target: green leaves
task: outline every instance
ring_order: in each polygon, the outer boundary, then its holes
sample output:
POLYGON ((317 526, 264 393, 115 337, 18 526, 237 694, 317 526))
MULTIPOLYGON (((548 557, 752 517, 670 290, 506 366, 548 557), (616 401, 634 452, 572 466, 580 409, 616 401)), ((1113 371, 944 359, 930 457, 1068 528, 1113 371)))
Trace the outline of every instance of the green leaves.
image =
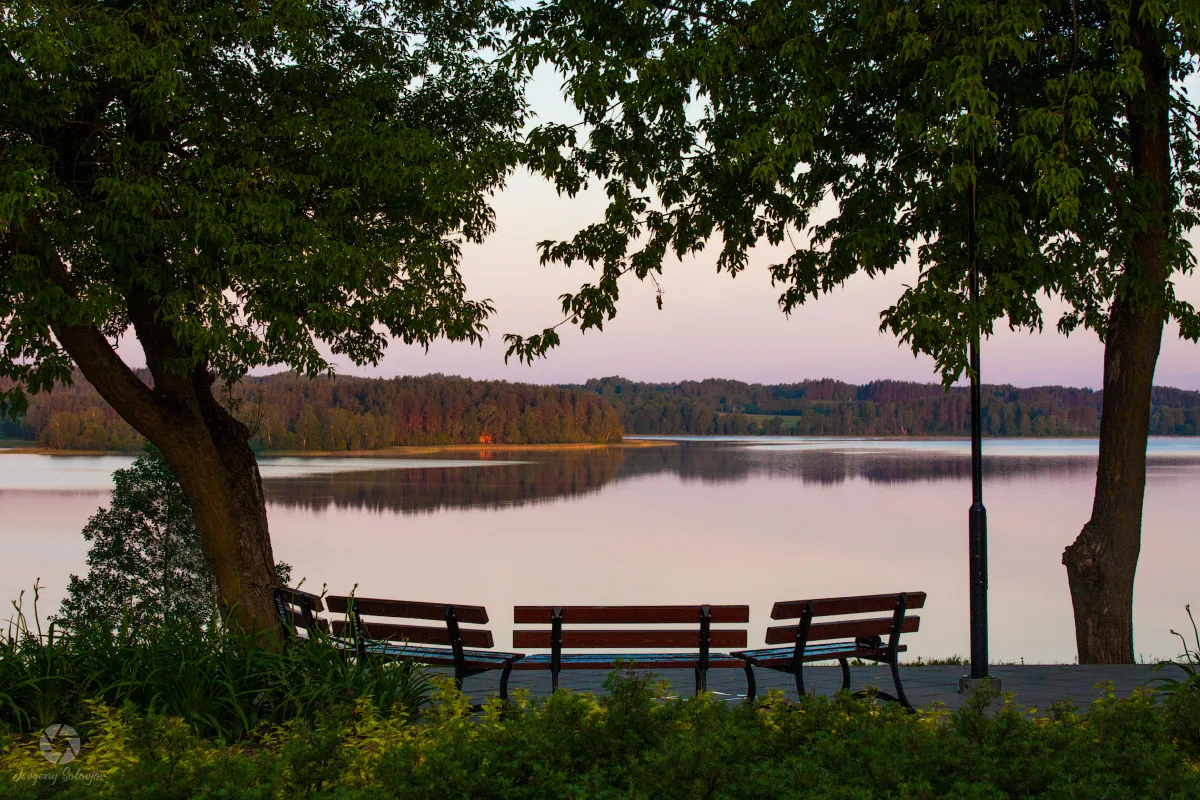
MULTIPOLYGON (((697 252, 717 239, 719 269, 737 272, 757 244, 791 244, 770 267, 784 312, 837 287, 858 271, 874 275, 915 259, 921 276, 881 317, 883 327, 936 360, 948 382, 966 369, 966 341, 1003 318, 1011 327, 1039 329, 1043 323, 1037 299, 1046 294, 1066 300, 1072 309, 1059 328, 1083 325, 1105 334, 1108 304, 1120 293, 1136 293, 1144 304, 1162 304, 1190 337, 1200 321, 1165 288, 1137 278, 1131 236, 1150 225, 1153 187, 1135 176, 1128 131, 1131 109, 1154 104, 1131 35, 1127 4, 951 0, 914 6, 883 0, 776 2, 598 3, 591 0, 548 0, 526 14, 515 63, 552 62, 564 75, 564 93, 581 115, 580 128, 552 122, 534 130, 527 142, 527 162, 572 195, 592 176, 605 180, 610 200, 605 217, 567 241, 542 243, 543 261, 602 266, 602 279, 569 296, 568 319, 586 329, 615 314, 616 277, 632 270, 641 279, 660 271, 664 257, 697 252), (978 196, 978 258, 983 275, 980 304, 968 307, 967 193, 978 196)), ((1182 233, 1198 222, 1197 113, 1178 90, 1172 96, 1172 148, 1176 158, 1167 250, 1171 273, 1187 272, 1193 263, 1182 233)), ((1176 82, 1193 70, 1191 13, 1178 2, 1139 6, 1137 13, 1154 21, 1176 82)), ((523 356, 544 355, 548 339, 509 339, 534 344, 523 356)))
POLYGON ((0 19, 0 105, 0 372, 33 390, 67 377, 65 359, 49 329, 55 322, 97 326, 112 338, 128 329, 130 291, 143 292, 174 343, 173 368, 182 373, 201 365, 233 380, 259 364, 286 364, 309 374, 323 370, 330 351, 361 363, 378 361, 390 336, 425 346, 438 337, 478 341, 492 306, 469 298, 457 267, 463 241, 481 242, 495 225, 488 200, 518 158, 517 133, 523 121, 522 76, 486 54, 499 47, 513 12, 490 0, 283 3, 263 7, 225 3, 157 3, 130 9, 97 0, 70 8, 22 0, 0 19))

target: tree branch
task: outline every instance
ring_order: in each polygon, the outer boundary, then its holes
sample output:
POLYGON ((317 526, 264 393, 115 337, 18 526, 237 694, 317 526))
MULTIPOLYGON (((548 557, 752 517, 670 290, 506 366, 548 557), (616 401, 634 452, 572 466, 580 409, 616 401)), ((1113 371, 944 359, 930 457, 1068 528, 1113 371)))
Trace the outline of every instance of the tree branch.
MULTIPOLYGON (((117 354, 103 333, 93 324, 72 324, 59 320, 51 323, 51 329, 55 337, 101 396, 137 430, 151 440, 161 437, 176 426, 177 421, 164 409, 153 393, 117 354)), ((69 274, 58 254, 54 253, 46 264, 49 280, 69 294, 69 274)))

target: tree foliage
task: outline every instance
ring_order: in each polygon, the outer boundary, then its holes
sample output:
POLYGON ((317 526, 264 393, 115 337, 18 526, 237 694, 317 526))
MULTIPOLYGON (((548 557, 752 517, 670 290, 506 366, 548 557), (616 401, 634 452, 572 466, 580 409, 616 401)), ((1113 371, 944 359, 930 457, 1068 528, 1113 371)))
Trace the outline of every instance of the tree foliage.
POLYGON ((255 365, 283 363, 310 374, 325 369, 330 352, 364 363, 378 359, 390 337, 421 345, 441 336, 479 341, 490 305, 467 297, 457 266, 463 241, 479 242, 494 227, 487 194, 501 183, 516 158, 514 135, 524 115, 518 78, 483 56, 509 12, 488 0, 283 3, 279 4, 86 2, 69 5, 17 0, 0 18, 0 374, 17 381, 4 395, 16 411, 24 407, 24 390, 40 391, 71 378, 69 360, 50 330, 54 324, 95 325, 110 341, 126 333, 140 311, 147 311, 173 342, 167 367, 182 375, 199 366, 234 381, 255 365))
MULTIPOLYGON (((918 351, 933 355, 948 384, 966 370, 966 342, 978 327, 988 334, 998 318, 1017 328, 1041 329, 1043 294, 1066 300, 1069 309, 1056 323, 1066 333, 1082 325, 1105 336, 1110 303, 1123 292, 1143 306, 1163 306, 1188 338, 1200 336, 1200 316, 1166 284, 1144 279, 1130 237, 1160 222, 1171 275, 1190 273, 1195 261, 1183 233, 1196 225, 1200 202, 1195 109, 1180 84, 1194 69, 1198 10, 1192 0, 1145 4, 1138 13, 1166 50, 1173 86, 1169 99, 1175 174, 1165 218, 1152 220, 1144 200, 1157 189, 1134 169, 1127 98, 1154 107, 1130 32, 1128 3, 1021 0, 999 3, 964 0, 914 5, 875 0, 622 2, 560 0, 540 4, 527 18, 520 55, 530 64, 548 62, 565 75, 564 92, 581 116, 579 123, 548 121, 531 133, 532 164, 569 196, 598 181, 609 198, 604 218, 567 240, 542 242, 542 261, 598 265, 600 278, 561 298, 566 318, 587 330, 615 315, 619 278, 630 271, 641 280, 661 272, 664 259, 718 247, 717 268, 735 275, 747 266, 752 247, 784 246, 770 270, 787 313, 861 272, 876 275, 896 268, 915 252, 920 277, 882 315, 882 325, 918 351), (981 301, 968 303, 967 204, 972 188, 977 198, 981 301)), ((559 341, 552 327, 536 337, 509 336, 509 355, 535 359, 559 341)))

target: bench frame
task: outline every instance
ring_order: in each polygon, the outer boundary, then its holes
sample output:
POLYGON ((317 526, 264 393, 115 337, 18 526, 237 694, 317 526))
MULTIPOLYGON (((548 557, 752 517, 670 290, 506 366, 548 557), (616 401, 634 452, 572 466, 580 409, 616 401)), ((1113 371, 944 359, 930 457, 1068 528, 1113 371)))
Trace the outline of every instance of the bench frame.
POLYGON ((330 612, 346 613, 347 622, 333 624, 333 632, 348 631, 352 648, 360 658, 375 654, 389 660, 407 660, 438 665, 453 666, 455 686, 461 691, 465 678, 496 670, 502 670, 500 698, 507 701, 507 681, 514 664, 524 658, 524 654, 492 650, 491 633, 484 629, 461 629, 460 617, 469 624, 487 624, 489 620, 485 607, 343 596, 328 596, 325 600, 330 612), (424 626, 397 625, 363 620, 362 616, 390 617, 398 619, 441 620, 445 629, 424 626), (380 629, 390 629, 404 638, 398 639, 391 635, 381 639, 372 639, 369 634, 373 625, 380 629), (464 636, 477 638, 479 650, 466 649, 464 636), (404 653, 410 634, 417 645, 411 654, 404 653))
MULTIPOLYGON (((877 691, 876 696, 887 701, 898 702, 910 712, 915 712, 903 689, 898 670, 898 654, 908 648, 899 645, 902 632, 916 632, 920 617, 907 616, 908 607, 921 608, 927 596, 922 591, 892 595, 828 598, 775 604, 771 614, 772 619, 794 619, 796 614, 788 610, 800 606, 799 621, 790 658, 783 659, 788 649, 783 647, 767 650, 735 652, 731 654, 743 658, 748 687, 747 697, 751 700, 756 696, 756 682, 752 667, 758 666, 794 675, 798 696, 806 695, 803 676, 805 662, 837 659, 842 671, 842 690, 849 691, 851 684, 850 657, 888 664, 895 687, 895 696, 877 691), (848 633, 827 636, 823 638, 838 638, 842 635, 855 636, 853 641, 830 644, 812 651, 808 649, 814 618, 818 616, 835 616, 881 610, 881 603, 892 601, 892 616, 887 628, 886 645, 878 634, 855 635, 854 628, 869 628, 887 620, 847 620, 826 624, 840 627, 848 633), (836 609, 817 615, 818 604, 830 604, 836 609), (839 604, 852 610, 837 610, 839 604)), ((768 638, 772 631, 781 632, 786 628, 768 629, 768 638)))
MULTIPOLYGON (((746 629, 712 629, 712 623, 749 623, 749 606, 705 606, 515 606, 514 624, 550 625, 550 630, 514 630, 514 647, 550 647, 549 657, 529 657, 514 666, 519 670, 550 670, 553 690, 559 689, 559 674, 564 669, 586 669, 615 668, 618 662, 632 662, 634 666, 669 669, 690 668, 694 669, 696 692, 706 691, 707 670, 713 667, 739 667, 742 663, 725 652, 712 652, 714 633, 720 643, 738 646, 737 642, 745 642, 746 629), (643 631, 604 629, 564 631, 564 624, 592 624, 607 625, 644 623, 696 624, 694 629, 652 630, 643 631), (563 653, 563 649, 616 648, 687 648, 695 646, 695 653, 602 653, 590 658, 578 653, 563 653)), ((506 689, 507 673, 502 679, 502 692, 506 689)))
POLYGON ((285 634, 291 638, 297 637, 296 627, 303 627, 310 638, 316 638, 323 633, 328 633, 327 626, 317 617, 317 613, 324 610, 321 596, 284 586, 272 586, 274 602, 285 634))

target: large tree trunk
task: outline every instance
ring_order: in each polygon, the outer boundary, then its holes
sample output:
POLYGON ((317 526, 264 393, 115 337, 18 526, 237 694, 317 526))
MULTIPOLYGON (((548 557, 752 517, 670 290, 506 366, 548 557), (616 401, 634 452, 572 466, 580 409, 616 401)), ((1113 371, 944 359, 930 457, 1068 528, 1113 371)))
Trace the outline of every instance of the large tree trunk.
POLYGON ((1132 611, 1135 572, 1140 550, 1152 384, 1165 321, 1162 304, 1152 298, 1165 286, 1169 272, 1163 247, 1167 239, 1166 217, 1170 209, 1171 162, 1167 110, 1169 78, 1163 49, 1138 19, 1139 6, 1131 8, 1132 41, 1141 53, 1146 84, 1143 92, 1129 100, 1130 141, 1134 179, 1146 184, 1145 201, 1135 208, 1148 224, 1132 236, 1132 255, 1124 267, 1131 284, 1119 291, 1111 309, 1106 336, 1098 472, 1091 518, 1064 554, 1073 603, 1079 662, 1125 664, 1134 662, 1132 611), (1146 291, 1138 301, 1133 287, 1146 291))
MULTIPOLYGON (((203 424, 192 429, 187 436, 171 437, 171 441, 154 441, 173 468, 191 504, 204 551, 215 576, 226 612, 234 616, 243 630, 264 633, 272 639, 279 625, 271 589, 276 580, 275 565, 268 529, 262 485, 255 455, 248 442, 249 430, 215 401, 209 385, 201 385, 196 393, 203 424)), ((196 382, 210 385, 210 379, 201 376, 196 382)))
MULTIPOLYGON (((130 315, 155 385, 148 388, 118 356, 104 335, 94 325, 55 324, 54 335, 99 393, 123 418, 164 453, 191 504, 202 546, 218 584, 222 604, 230 622, 246 632, 255 632, 264 646, 276 642, 280 631, 270 589, 276 578, 260 475, 247 428, 222 407, 213 394, 214 377, 204 364, 183 375, 173 370, 170 363, 181 355, 168 327, 157 318, 154 298, 135 290, 129 297, 130 315)), ((62 262, 52 265, 52 272, 65 273, 62 262)))

